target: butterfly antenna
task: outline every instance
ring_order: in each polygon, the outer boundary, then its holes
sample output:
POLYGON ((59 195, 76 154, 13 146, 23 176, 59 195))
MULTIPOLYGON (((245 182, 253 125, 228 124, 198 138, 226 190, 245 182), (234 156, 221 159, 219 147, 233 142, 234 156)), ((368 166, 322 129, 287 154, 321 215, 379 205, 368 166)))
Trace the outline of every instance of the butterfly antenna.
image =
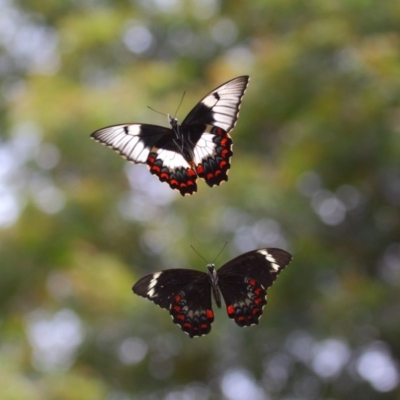
POLYGON ((149 106, 146 107, 153 111, 161 115, 166 116, 167 116, 167 115, 163 113, 156 110, 149 106))
POLYGON ((228 241, 226 241, 222 248, 213 261, 213 264, 215 264, 215 262, 220 255, 223 251, 228 243, 228 241))
POLYGON ((184 91, 180 102, 175 113, 174 118, 176 118, 176 116, 180 107, 181 106, 186 93, 186 91, 184 91))
POLYGON ((198 255, 208 264, 208 261, 194 248, 191 244, 190 246, 194 252, 198 255))

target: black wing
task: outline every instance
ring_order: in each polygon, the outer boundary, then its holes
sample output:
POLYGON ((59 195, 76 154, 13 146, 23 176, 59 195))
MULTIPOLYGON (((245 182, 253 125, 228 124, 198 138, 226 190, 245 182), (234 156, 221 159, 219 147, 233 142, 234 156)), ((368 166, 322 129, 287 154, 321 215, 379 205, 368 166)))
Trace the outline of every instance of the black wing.
POLYGON ((229 317, 234 319, 237 324, 242 327, 257 324, 263 312, 263 308, 267 302, 266 300, 267 288, 271 286, 279 273, 288 265, 292 258, 290 254, 283 250, 274 248, 266 248, 253 251, 243 254, 228 262, 217 271, 218 277, 218 284, 227 307, 227 312, 229 317))
POLYGON ((178 324, 185 333, 189 334, 190 337, 201 336, 210 332, 212 323, 214 319, 214 314, 212 310, 211 297, 211 286, 209 282, 207 274, 198 271, 183 269, 171 269, 148 275, 140 279, 133 287, 133 292, 152 301, 161 307, 169 310, 174 323, 178 324))
POLYGON ((212 91, 203 98, 191 111, 182 123, 181 128, 182 134, 187 137, 199 137, 191 149, 193 161, 197 175, 205 180, 208 185, 212 187, 228 180, 228 173, 230 166, 230 160, 232 156, 232 140, 229 133, 234 127, 238 119, 241 102, 249 82, 249 76, 242 76, 233 79, 223 84, 212 91))

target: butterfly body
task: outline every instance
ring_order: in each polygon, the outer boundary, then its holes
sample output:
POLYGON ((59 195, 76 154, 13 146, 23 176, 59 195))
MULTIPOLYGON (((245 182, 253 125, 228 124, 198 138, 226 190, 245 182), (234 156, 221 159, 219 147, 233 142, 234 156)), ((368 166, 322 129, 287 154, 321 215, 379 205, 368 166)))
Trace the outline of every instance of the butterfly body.
POLYGON ((237 122, 240 105, 249 81, 249 76, 243 76, 231 80, 215 89, 204 97, 192 110, 180 125, 177 119, 168 115, 170 128, 147 124, 123 124, 106 127, 92 133, 92 138, 112 148, 128 160, 132 162, 146 164, 152 174, 157 176, 160 181, 169 183, 170 187, 177 190, 183 195, 190 195, 197 191, 197 177, 204 179, 208 185, 212 187, 228 180, 228 174, 232 152, 232 140, 229 134, 237 122))
POLYGON ((174 323, 178 324, 185 333, 192 337, 201 336, 210 332, 212 323, 214 319, 211 297, 215 300, 217 307, 221 307, 221 296, 224 300, 228 317, 235 321, 238 326, 245 327, 250 326, 258 323, 267 302, 266 297, 267 288, 272 285, 277 276, 291 260, 291 255, 284 250, 272 248, 256 250, 240 255, 227 263, 217 270, 213 264, 207 264, 207 273, 186 269, 170 269, 148 275, 140 279, 133 287, 133 292, 152 301, 161 307, 169 311, 174 323))
POLYGON ((221 296, 220 291, 218 285, 218 275, 214 264, 208 264, 207 266, 209 282, 210 282, 212 289, 213 297, 216 304, 218 308, 221 308, 221 296))

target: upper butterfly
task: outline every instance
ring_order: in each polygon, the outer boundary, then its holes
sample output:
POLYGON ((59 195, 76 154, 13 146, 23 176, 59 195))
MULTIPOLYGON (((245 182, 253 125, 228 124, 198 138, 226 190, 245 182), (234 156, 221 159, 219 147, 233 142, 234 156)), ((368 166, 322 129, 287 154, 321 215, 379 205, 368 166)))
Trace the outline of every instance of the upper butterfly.
POLYGON ((204 97, 190 112, 180 126, 177 119, 168 117, 171 128, 147 124, 123 124, 106 127, 92 133, 91 138, 112 148, 129 161, 136 163, 147 164, 151 173, 155 175, 163 182, 167 182, 172 189, 178 189, 182 196, 193 194, 197 189, 197 176, 204 179, 209 186, 219 185, 221 182, 229 180, 227 174, 230 167, 230 159, 232 155, 232 140, 229 133, 234 127, 237 121, 241 102, 249 81, 249 76, 242 76, 233 79, 216 88, 204 97))
POLYGON ((185 333, 192 337, 202 336, 210 332, 214 316, 212 309, 211 298, 211 292, 218 307, 221 308, 221 293, 226 305, 227 314, 241 327, 247 327, 258 323, 266 303, 267 288, 271 286, 280 272, 288 265, 292 258, 288 252, 275 248, 265 248, 248 252, 237 257, 227 263, 217 270, 213 264, 207 264, 207 273, 199 271, 186 269, 170 269, 148 275, 140 279, 133 287, 133 292, 152 301, 159 306, 168 310, 174 323, 178 324, 185 333))

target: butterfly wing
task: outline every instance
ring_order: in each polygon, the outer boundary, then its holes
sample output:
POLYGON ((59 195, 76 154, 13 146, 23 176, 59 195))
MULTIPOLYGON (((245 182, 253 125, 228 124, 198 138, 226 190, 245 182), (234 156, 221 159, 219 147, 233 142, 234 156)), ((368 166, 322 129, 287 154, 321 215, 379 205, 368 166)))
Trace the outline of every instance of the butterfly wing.
POLYGON ((233 79, 223 84, 212 91, 203 98, 191 111, 182 123, 180 128, 183 136, 187 138, 191 137, 193 139, 186 142, 191 152, 197 175, 205 180, 209 186, 219 185, 221 182, 229 180, 227 174, 230 167, 230 159, 232 156, 232 140, 229 133, 234 127, 238 119, 239 111, 242 99, 249 82, 249 76, 242 76, 233 79))
POLYGON ((172 129, 154 125, 142 124, 121 124, 107 127, 97 130, 91 134, 91 138, 113 149, 126 159, 131 162, 143 164, 147 163, 148 157, 152 148, 161 146, 159 145, 168 140, 172 135, 172 129))
POLYGON ((171 150, 164 148, 154 148, 148 157, 148 163, 149 169, 152 174, 157 175, 161 182, 167 182, 171 188, 179 191, 182 196, 190 195, 197 191, 197 182, 196 184, 197 177, 196 173, 178 150, 171 150))
POLYGON ((199 125, 210 125, 218 127, 222 129, 227 133, 231 131, 237 122, 240 105, 245 91, 248 85, 249 80, 249 76, 240 76, 225 83, 216 88, 206 95, 189 113, 182 123, 182 126, 201 124, 199 125))
POLYGON ((290 254, 283 250, 274 248, 266 248, 253 251, 243 254, 228 262, 217 271, 218 277, 218 284, 225 302, 228 315, 231 318, 241 327, 250 326, 258 323, 266 303, 266 298, 267 290, 273 283, 280 272, 288 265, 292 258, 290 254))
POLYGON ((154 125, 144 124, 122 124, 103 128, 92 133, 91 137, 95 140, 113 149, 130 162, 147 164, 150 172, 158 177, 161 182, 167 182, 172 189, 176 189, 180 191, 182 195, 191 194, 196 191, 197 187, 196 181, 197 177, 194 171, 182 155, 178 147, 173 140, 173 131, 169 128, 154 125))
POLYGON ((138 295, 147 298, 163 308, 168 309, 172 318, 174 323, 179 325, 183 331, 191 337, 201 336, 210 332, 212 323, 214 319, 214 314, 212 310, 211 297, 211 287, 206 273, 198 271, 183 269, 170 269, 148 275, 140 279, 133 287, 133 292, 138 295))

